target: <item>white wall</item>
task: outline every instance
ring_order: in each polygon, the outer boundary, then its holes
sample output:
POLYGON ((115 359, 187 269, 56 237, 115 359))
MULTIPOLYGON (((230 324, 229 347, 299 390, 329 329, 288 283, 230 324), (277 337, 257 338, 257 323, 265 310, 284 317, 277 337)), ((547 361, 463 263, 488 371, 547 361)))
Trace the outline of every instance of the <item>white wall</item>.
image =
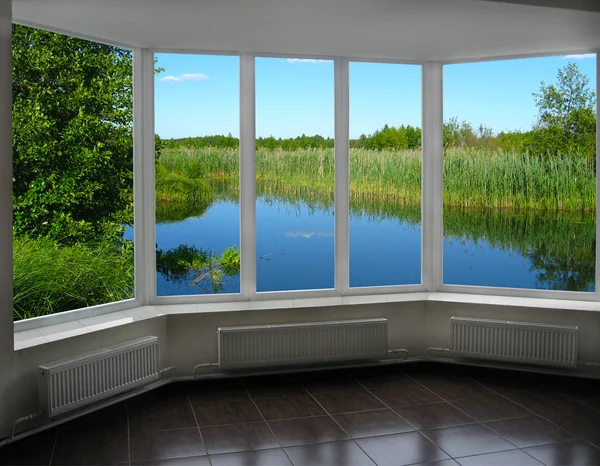
MULTIPOLYGON (((37 411, 38 365, 145 335, 156 335, 160 337, 162 366, 177 366, 177 376, 190 376, 195 364, 217 362, 217 326, 297 322, 375 317, 386 317, 390 322, 389 348, 404 348, 409 350, 410 356, 422 356, 427 346, 448 347, 448 319, 454 315, 458 315, 576 325, 580 327, 579 356, 581 360, 600 363, 600 313, 584 311, 536 309, 532 308, 433 302, 403 302, 378 304, 279 310, 251 311, 172 315, 113 328, 20 351, 12 358, 12 348, 3 341, 1 358, 2 368, 0 400, 0 439, 9 435, 14 419, 37 411)), ((3 329, 12 327, 12 316, 5 312, 3 329)))
POLYGON ((0 438, 4 436, 6 426, 15 413, 12 407, 11 399, 8 395, 11 387, 15 382, 14 368, 19 366, 19 359, 13 355, 12 276, 12 136, 11 123, 12 117, 11 92, 11 0, 0 0, 0 438))

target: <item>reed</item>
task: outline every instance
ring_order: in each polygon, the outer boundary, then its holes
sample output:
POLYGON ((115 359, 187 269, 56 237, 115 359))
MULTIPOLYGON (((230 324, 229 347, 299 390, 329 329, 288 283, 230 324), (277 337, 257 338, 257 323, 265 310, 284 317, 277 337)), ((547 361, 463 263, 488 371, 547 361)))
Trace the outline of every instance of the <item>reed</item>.
MULTIPOLYGON (((444 154, 444 206, 449 207, 472 208, 496 208, 595 211, 595 175, 592 163, 583 158, 567 157, 546 158, 513 152, 451 149, 444 154)), ((419 150, 381 151, 350 149, 350 196, 392 199, 403 205, 418 205, 421 199, 421 154, 419 150)), ((274 151, 256 150, 256 182, 309 188, 322 193, 333 193, 334 179, 334 149, 316 149, 285 151, 279 149, 274 151)), ((201 148, 197 149, 180 148, 165 150, 160 160, 159 169, 189 180, 213 180, 239 178, 239 153, 237 149, 201 148)), ((165 192, 157 182, 157 196, 165 192)))

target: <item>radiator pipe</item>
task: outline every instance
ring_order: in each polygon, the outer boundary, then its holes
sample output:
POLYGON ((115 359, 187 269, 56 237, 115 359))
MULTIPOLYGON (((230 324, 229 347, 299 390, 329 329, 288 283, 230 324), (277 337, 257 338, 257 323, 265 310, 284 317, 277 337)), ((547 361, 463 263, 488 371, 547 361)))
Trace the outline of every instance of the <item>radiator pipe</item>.
POLYGON ((159 375, 162 380, 164 378, 164 374, 166 374, 171 371, 175 372, 176 370, 176 366, 170 366, 160 370, 159 375))
POLYGON ((45 413, 42 411, 24 416, 17 419, 16 420, 13 425, 11 433, 11 440, 14 439, 15 433, 16 428, 18 424, 26 421, 34 419, 45 413))
POLYGON ((388 357, 394 355, 398 353, 403 353, 404 355, 404 359, 408 359, 408 350, 404 349, 391 349, 389 350, 388 351, 388 357))
POLYGON ((426 360, 428 356, 428 352, 433 351, 440 352, 444 352, 449 353, 450 351, 451 350, 447 348, 431 347, 426 349, 424 355, 426 360))
POLYGON ((201 368, 208 368, 212 367, 219 366, 219 363, 202 363, 204 364, 199 364, 195 366, 192 373, 192 376, 195 380, 196 376, 196 371, 201 368))

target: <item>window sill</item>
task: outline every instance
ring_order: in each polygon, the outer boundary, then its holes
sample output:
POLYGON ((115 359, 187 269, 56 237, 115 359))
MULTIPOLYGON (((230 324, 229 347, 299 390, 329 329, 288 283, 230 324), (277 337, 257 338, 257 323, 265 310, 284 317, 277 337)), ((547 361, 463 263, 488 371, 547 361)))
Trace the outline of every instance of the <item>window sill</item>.
POLYGON ((163 316, 175 315, 254 311, 263 310, 282 310, 350 305, 360 305, 399 302, 439 302, 547 309, 600 312, 600 302, 592 302, 568 300, 500 296, 457 293, 438 293, 419 292, 417 293, 408 293, 296 299, 205 303, 149 306, 138 307, 60 323, 15 331, 14 351, 38 346, 49 343, 122 325, 163 316))

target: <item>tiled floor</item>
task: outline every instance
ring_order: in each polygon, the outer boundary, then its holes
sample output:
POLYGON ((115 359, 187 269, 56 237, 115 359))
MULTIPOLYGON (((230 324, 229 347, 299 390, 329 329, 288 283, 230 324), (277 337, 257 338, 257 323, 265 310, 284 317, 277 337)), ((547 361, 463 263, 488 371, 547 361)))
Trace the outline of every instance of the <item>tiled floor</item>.
POLYGON ((178 465, 182 466, 271 465, 385 465, 434 464, 439 466, 530 465, 600 465, 600 381, 595 381, 428 363, 419 363, 367 369, 358 369, 173 384, 95 413, 0 449, 0 465, 178 465))

